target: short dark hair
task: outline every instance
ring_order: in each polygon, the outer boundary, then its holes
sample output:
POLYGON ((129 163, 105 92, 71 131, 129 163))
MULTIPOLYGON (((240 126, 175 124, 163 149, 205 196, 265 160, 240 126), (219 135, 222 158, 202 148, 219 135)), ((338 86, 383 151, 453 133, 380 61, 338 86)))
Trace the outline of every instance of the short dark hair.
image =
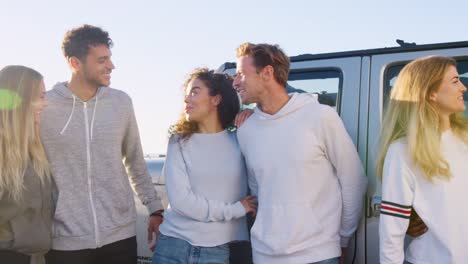
POLYGON ((113 43, 107 32, 98 27, 86 24, 79 27, 71 29, 66 33, 62 42, 62 52, 66 58, 75 57, 81 60, 85 59, 89 51, 90 47, 100 45, 105 45, 109 48, 113 47, 113 43))
MULTIPOLYGON (((207 87, 209 91, 209 95, 212 96, 221 95, 221 100, 217 107, 217 111, 220 123, 224 129, 229 128, 233 123, 237 113, 240 111, 240 100, 233 86, 233 80, 231 76, 223 73, 217 73, 207 68, 198 68, 193 71, 186 80, 183 87, 186 89, 189 83, 194 80, 197 79, 203 82, 207 87)), ((186 120, 183 115, 180 120, 174 125, 170 127, 170 134, 178 134, 183 138, 187 138, 198 130, 198 127, 196 123, 186 120)))

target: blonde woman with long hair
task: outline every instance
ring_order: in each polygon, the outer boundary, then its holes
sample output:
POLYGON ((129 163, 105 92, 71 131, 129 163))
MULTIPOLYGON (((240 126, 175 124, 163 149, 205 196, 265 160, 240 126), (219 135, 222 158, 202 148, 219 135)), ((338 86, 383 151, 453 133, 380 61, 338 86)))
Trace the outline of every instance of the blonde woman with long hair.
POLYGON ((455 61, 451 57, 431 56, 414 60, 402 69, 392 91, 382 126, 378 173, 382 180, 382 201, 380 223, 380 259, 381 263, 435 263, 466 263, 468 259, 468 224, 468 210, 464 203, 468 186, 468 122, 463 116, 465 106, 463 97, 466 87, 461 83, 455 61), (426 233, 411 241, 405 255, 404 250, 404 238, 412 208, 417 212, 429 229, 426 233))
POLYGON ((52 184, 47 159, 39 137, 38 131, 39 114, 45 105, 44 95, 45 91, 42 75, 35 70, 22 66, 8 66, 0 70, 0 221, 0 263, 37 263, 43 261, 43 254, 48 251, 51 245, 52 191, 52 184))

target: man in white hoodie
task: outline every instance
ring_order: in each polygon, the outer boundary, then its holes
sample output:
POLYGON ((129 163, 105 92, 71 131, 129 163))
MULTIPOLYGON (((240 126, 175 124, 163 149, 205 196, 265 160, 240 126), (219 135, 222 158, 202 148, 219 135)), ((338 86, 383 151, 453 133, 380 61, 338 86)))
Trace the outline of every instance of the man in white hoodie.
POLYGON ((86 25, 67 31, 62 44, 62 49, 72 72, 70 81, 58 83, 47 94, 49 106, 41 115, 41 136, 51 167, 52 174, 57 187, 55 195, 55 214, 53 218, 53 228, 52 249, 46 256, 48 264, 62 263, 77 264, 111 263, 116 264, 135 264, 137 260, 136 231, 136 212, 131 184, 140 199, 152 215, 149 220, 149 232, 157 234, 162 218, 160 211, 163 206, 152 184, 144 159, 131 99, 126 93, 109 87, 113 65, 110 50, 112 43, 108 33, 97 27, 86 25))
POLYGON ((245 157, 249 175, 249 183, 251 190, 258 198, 259 205, 256 219, 251 231, 251 237, 254 262, 259 264, 318 263, 339 263, 342 253, 359 224, 367 181, 355 147, 338 115, 333 108, 318 103, 316 95, 295 93, 287 94, 286 87, 290 65, 288 56, 276 45, 243 43, 237 50, 237 71, 234 81, 234 85, 244 104, 257 103, 257 107, 252 115, 238 130, 238 137, 241 150, 245 157))

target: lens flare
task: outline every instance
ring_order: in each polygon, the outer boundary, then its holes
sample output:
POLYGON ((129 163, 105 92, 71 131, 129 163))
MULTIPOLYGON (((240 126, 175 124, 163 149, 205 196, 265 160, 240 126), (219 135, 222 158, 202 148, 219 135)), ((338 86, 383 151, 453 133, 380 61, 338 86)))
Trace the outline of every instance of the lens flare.
POLYGON ((16 93, 12 91, 6 89, 0 88, 0 110, 12 110, 18 107, 21 103, 21 97, 16 93))

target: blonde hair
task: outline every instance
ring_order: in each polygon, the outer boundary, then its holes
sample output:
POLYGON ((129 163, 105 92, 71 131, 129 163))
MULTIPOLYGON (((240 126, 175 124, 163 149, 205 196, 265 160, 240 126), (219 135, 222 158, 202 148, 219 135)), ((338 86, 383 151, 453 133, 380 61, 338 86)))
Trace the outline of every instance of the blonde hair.
POLYGON ((279 46, 280 45, 260 44, 254 44, 246 42, 240 45, 236 50, 236 57, 239 58, 243 56, 248 56, 252 57, 255 66, 258 74, 263 68, 269 65, 273 67, 274 71, 274 77, 277 82, 283 86, 286 86, 289 74, 290 68, 290 62, 289 58, 279 46))
MULTIPOLYGON (((423 176, 432 183, 435 176, 447 180, 451 178, 450 166, 441 153, 440 140, 441 136, 440 117, 437 110, 429 100, 430 95, 438 90, 447 71, 450 66, 456 66, 456 62, 453 58, 438 56, 429 56, 414 60, 405 66, 401 71, 390 94, 390 98, 382 124, 380 139, 380 150, 378 158, 377 170, 378 176, 382 178, 383 165, 389 146, 397 139, 406 138, 409 155, 414 165, 421 169, 423 176)), ((450 122, 453 133, 463 141, 468 144, 468 123, 461 112, 450 115, 450 122)))
POLYGON ((15 201, 20 202, 24 188, 24 177, 29 165, 36 172, 42 183, 46 180, 50 180, 50 175, 49 168, 44 149, 39 137, 39 131, 34 119, 34 105, 39 99, 42 92, 40 88, 43 78, 41 74, 34 70, 23 66, 7 66, 0 71, 0 91, 3 97, 0 103, 0 194, 7 195, 15 201))

